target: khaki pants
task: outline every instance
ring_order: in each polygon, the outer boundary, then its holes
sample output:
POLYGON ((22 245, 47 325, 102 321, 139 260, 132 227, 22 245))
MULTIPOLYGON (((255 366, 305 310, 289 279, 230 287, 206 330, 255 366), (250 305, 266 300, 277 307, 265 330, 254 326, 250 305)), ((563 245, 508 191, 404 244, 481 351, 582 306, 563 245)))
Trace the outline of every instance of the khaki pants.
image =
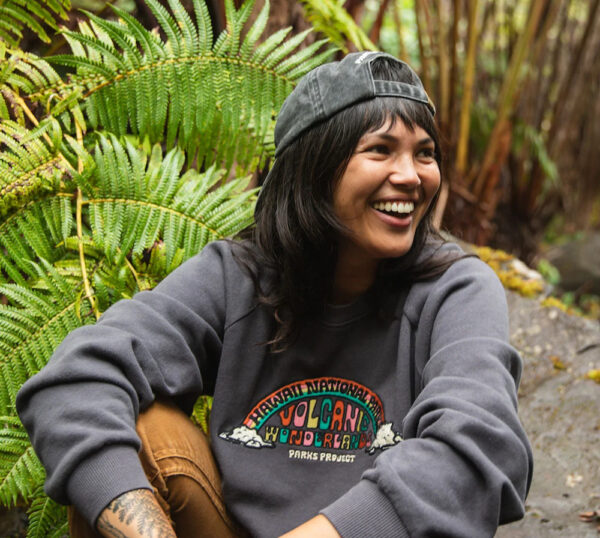
MULTIPOLYGON (((142 442, 140 457, 143 468, 152 486, 158 502, 173 524, 178 537, 194 537, 229 538, 246 535, 237 529, 228 516, 222 497, 220 477, 206 435, 186 415, 173 405, 156 401, 151 407, 139 416, 137 430, 142 442)), ((100 536, 72 506, 68 508, 70 536, 77 538, 96 538, 100 536)))

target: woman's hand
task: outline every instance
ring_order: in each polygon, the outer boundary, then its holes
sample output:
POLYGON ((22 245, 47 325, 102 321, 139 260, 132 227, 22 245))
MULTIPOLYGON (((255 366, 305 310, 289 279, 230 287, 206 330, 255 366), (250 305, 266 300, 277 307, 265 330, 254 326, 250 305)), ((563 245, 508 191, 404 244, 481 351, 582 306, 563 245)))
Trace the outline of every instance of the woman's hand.
POLYGON ((324 515, 318 515, 305 523, 283 535, 281 538, 340 538, 340 536, 333 525, 331 523, 324 515))
POLYGON ((111 538, 177 538, 168 518, 160 507, 152 492, 146 489, 139 489, 124 493, 112 501, 103 511, 100 515, 97 522, 97 530, 103 536, 111 538))

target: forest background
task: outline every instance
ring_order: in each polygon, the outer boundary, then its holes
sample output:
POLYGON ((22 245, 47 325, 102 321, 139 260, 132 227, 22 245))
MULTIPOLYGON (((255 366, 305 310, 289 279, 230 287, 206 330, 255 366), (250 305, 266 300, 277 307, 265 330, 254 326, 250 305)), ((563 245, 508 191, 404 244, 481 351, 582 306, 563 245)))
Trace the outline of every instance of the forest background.
POLYGON ((104 0, 0 0, 0 330, 0 413, 4 418, 1 432, 0 503, 31 502, 29 535, 47 536, 64 532, 64 514, 38 489, 44 475, 14 414, 14 393, 23 380, 39 368, 68 330, 94 320, 115 300, 151 286, 209 240, 237 232, 250 223, 255 189, 272 164, 272 124, 278 107, 297 79, 312 66, 349 51, 380 49, 406 60, 418 71, 437 108, 445 149, 444 190, 436 215, 438 225, 464 241, 503 251, 478 250, 494 262, 505 281, 526 293, 555 291, 563 306, 600 319, 599 272, 568 285, 549 254, 560 248, 572 264, 569 246, 580 245, 586 262, 600 268, 599 251, 589 247, 600 232, 600 0, 272 0, 269 9, 236 0, 186 0, 176 1, 104 0), (540 271, 550 285, 532 289, 503 264, 515 255, 540 271), (187 46, 199 48, 195 57, 222 58, 227 68, 212 70, 201 81, 186 55, 187 46), (209 83, 214 83, 218 97, 195 94, 192 86, 209 83), (267 66, 271 79, 243 68, 253 62, 267 66), (140 78, 128 87, 129 62, 138 62, 140 78), (100 22, 126 20, 130 35, 100 22), (149 55, 158 60, 156 74, 144 63, 149 55), (241 106, 244 113, 226 115, 229 106, 241 106), (193 39, 195 30, 207 41, 193 39))
MULTIPOLYGON (((323 36, 339 48, 338 57, 347 51, 377 49, 392 53, 415 67, 438 108, 438 119, 445 146, 445 189, 438 208, 437 223, 462 240, 507 251, 540 271, 566 305, 597 319, 600 315, 600 271, 589 270, 589 265, 600 265, 600 260, 588 251, 600 247, 600 162, 597 152, 600 142, 600 0, 272 0, 264 37, 290 26, 295 36, 313 26, 315 30, 299 46, 308 47, 323 36)), ((108 4, 113 4, 134 15, 145 28, 160 28, 154 13, 143 0, 64 0, 63 18, 52 14, 59 25, 73 29, 85 16, 78 10, 85 9, 104 17, 115 17, 108 4)), ((38 34, 24 25, 19 47, 43 56, 61 54, 68 50, 65 38, 48 30, 49 42, 40 41, 38 34)), ((224 0, 207 0, 215 37, 227 26, 224 0)), ((258 0, 246 26, 253 23, 265 1, 258 0)), ((192 14, 193 0, 182 0, 183 7, 192 14)), ((232 1, 240 9, 242 0, 232 1)))

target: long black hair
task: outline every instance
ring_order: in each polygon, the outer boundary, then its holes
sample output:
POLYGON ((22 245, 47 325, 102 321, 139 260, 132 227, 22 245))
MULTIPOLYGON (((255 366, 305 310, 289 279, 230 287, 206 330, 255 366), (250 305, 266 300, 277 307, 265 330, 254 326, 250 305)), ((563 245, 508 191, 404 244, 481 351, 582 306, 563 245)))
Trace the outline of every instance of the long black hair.
MULTIPOLYGON (((394 122, 400 120, 411 130, 418 126, 424 129, 435 143, 435 157, 441 172, 442 158, 439 132, 432 115, 424 104, 402 98, 384 97, 361 102, 340 112, 306 131, 287 147, 276 160, 262 187, 255 210, 255 226, 248 231, 242 249, 237 249, 236 256, 250 272, 257 287, 258 301, 271 309, 278 326, 270 343, 273 350, 282 350, 293 340, 303 322, 323 310, 332 289, 339 237, 349 232, 338 220, 333 210, 333 194, 361 137, 366 133, 377 130, 388 121, 394 122), (269 273, 268 285, 261 285, 258 271, 269 273)), ((416 231, 411 250, 401 258, 384 260, 380 265, 375 285, 381 291, 399 287, 443 272, 453 260, 432 256, 424 262, 416 262, 425 244, 435 234, 431 221, 432 211, 438 196, 437 192, 416 231)), ((372 68, 375 79, 415 83, 406 79, 406 71, 399 69, 397 63, 383 57, 373 60, 372 68)))

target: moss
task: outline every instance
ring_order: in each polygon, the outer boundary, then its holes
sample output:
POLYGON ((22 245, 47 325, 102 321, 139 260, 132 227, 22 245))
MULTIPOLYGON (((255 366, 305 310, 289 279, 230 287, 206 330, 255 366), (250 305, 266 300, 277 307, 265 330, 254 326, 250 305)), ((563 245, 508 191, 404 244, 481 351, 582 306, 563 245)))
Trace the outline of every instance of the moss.
POLYGON ((543 292, 545 286, 543 281, 525 278, 514 269, 507 266, 507 262, 514 260, 514 256, 504 251, 493 249, 489 247, 475 247, 474 250, 476 254, 494 270, 505 288, 515 291, 526 297, 536 297, 543 292))
POLYGON ((480 247, 475 247, 475 251, 480 258, 487 263, 493 262, 498 263, 507 262, 515 259, 514 256, 502 250, 496 249, 492 249, 491 247, 484 246, 480 247))
MULTIPOLYGON (((516 260, 514 256, 504 251, 485 246, 481 247, 474 246, 470 248, 494 270, 505 288, 516 292, 525 297, 532 298, 539 297, 544 291, 548 282, 544 279, 528 278, 512 267, 511 261, 516 260)), ((553 296, 545 298, 541 303, 544 307, 555 307, 569 314, 597 320, 600 319, 600 297, 595 295, 583 295, 576 301, 574 297, 571 301, 566 293, 562 298, 553 296)))
POLYGON ((541 302, 542 306, 552 308, 550 307, 554 307, 559 309, 569 314, 577 314, 574 308, 566 304, 557 297, 547 297, 541 302))
POLYGON ((585 300, 580 307, 573 306, 569 304, 557 297, 548 297, 543 300, 541 304, 545 307, 554 307, 560 309, 568 314, 596 320, 600 319, 600 299, 596 296, 586 296, 585 300))

